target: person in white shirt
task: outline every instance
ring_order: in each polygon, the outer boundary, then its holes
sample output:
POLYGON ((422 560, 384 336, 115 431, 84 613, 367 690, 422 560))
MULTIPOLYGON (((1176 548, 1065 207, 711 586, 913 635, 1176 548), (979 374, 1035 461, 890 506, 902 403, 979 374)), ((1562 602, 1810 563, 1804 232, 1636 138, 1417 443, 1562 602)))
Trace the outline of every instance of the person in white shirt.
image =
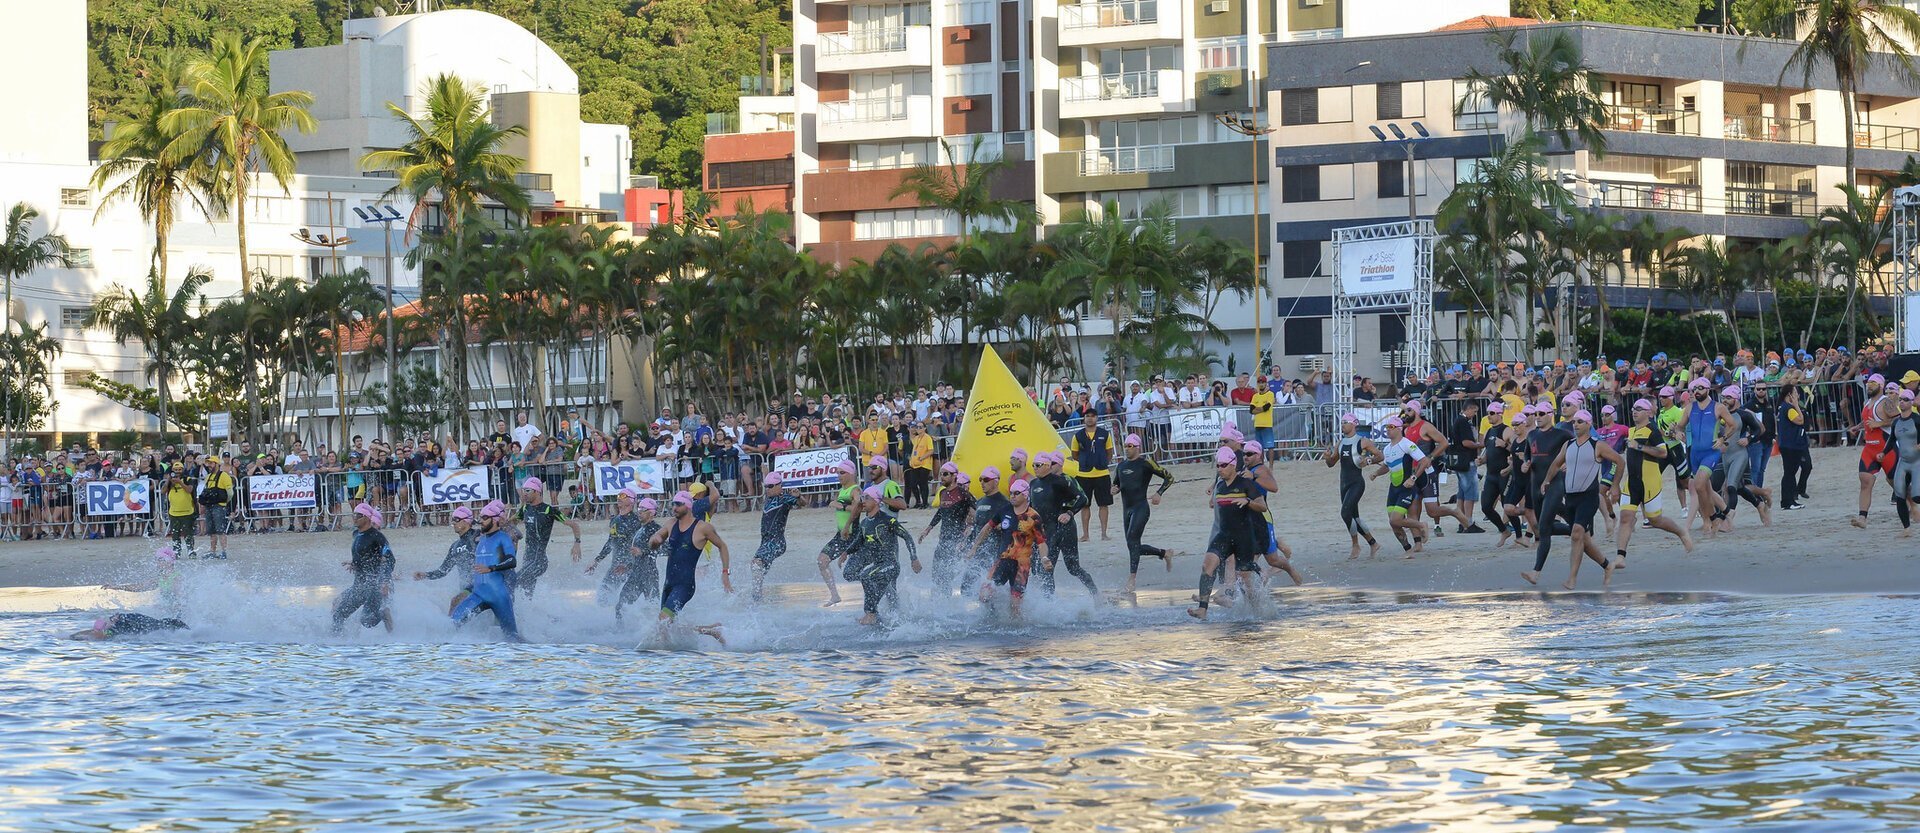
POLYGON ((1198 407, 1204 400, 1205 393, 1203 389, 1195 378, 1188 378, 1177 391, 1178 404, 1184 407, 1198 407))
POLYGON ((1124 405, 1126 416, 1126 423, 1130 431, 1137 431, 1145 426, 1148 395, 1142 391, 1139 381, 1132 381, 1129 387, 1129 393, 1125 396, 1124 405))
POLYGON ((911 405, 916 421, 925 422, 931 412, 932 403, 925 388, 920 388, 917 392, 916 398, 912 401, 911 405))
POLYGON ((518 412, 516 416, 516 424, 511 433, 513 441, 519 443, 523 449, 531 448, 532 441, 544 435, 542 431, 528 422, 528 415, 524 412, 518 412))

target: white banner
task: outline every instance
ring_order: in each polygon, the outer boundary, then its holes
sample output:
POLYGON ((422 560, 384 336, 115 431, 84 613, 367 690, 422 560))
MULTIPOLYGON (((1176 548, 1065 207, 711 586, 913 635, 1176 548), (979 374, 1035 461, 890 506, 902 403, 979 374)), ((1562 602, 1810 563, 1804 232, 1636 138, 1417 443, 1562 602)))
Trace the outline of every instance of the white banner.
POLYGON ((123 483, 116 481, 87 481, 85 492, 85 514, 90 516, 109 515, 136 515, 150 513, 153 503, 150 481, 143 478, 123 483))
POLYGON ((283 475, 256 475, 245 478, 248 492, 247 510, 251 511, 283 509, 312 508, 317 507, 317 495, 314 476, 310 474, 283 475))
POLYGON ((593 466, 592 488, 595 498, 609 498, 630 486, 643 495, 659 495, 665 493, 666 468, 659 460, 631 460, 617 463, 595 462, 593 466))
POLYGON ((422 505, 444 505, 456 503, 485 502, 494 498, 492 482, 487 469, 483 467, 465 467, 450 469, 441 469, 437 474, 419 473, 420 487, 418 491, 422 505))
POLYGON ((1343 293, 1349 296, 1360 296, 1396 292, 1410 292, 1414 289, 1418 240, 1412 237, 1393 238, 1341 242, 1338 267, 1340 286, 1343 293))
POLYGON ((1352 411, 1358 420, 1359 425, 1367 430, 1367 435, 1377 443, 1382 443, 1386 440, 1385 420, 1399 413, 1399 407, 1390 405, 1378 407, 1357 407, 1352 411))
POLYGON ((1900 352, 1913 352, 1920 351, 1920 292, 1906 294, 1903 300, 1905 305, 1905 342, 1900 352))
POLYGON ((1169 416, 1170 432, 1169 441, 1173 443, 1208 443, 1218 441, 1221 437, 1221 428, 1225 421, 1233 418, 1230 409, 1219 407, 1173 411, 1169 416))
POLYGON ((219 412, 208 415, 208 433, 209 439, 225 439, 231 437, 231 414, 227 412, 219 412))
POLYGON ((784 487, 788 489, 801 489, 838 484, 837 466, 840 462, 849 459, 847 452, 844 448, 828 448, 783 453, 775 457, 773 470, 782 475, 784 487))

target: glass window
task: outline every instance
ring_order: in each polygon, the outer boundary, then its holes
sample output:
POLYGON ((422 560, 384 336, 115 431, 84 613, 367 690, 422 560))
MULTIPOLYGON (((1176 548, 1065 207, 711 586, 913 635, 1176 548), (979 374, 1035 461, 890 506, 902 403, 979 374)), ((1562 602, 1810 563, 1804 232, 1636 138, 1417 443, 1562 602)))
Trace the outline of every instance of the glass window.
POLYGON ((1288 126, 1317 124, 1319 120, 1318 114, 1319 92, 1317 88, 1282 90, 1281 124, 1288 126))
POLYGON ((63 333, 77 333, 85 329, 87 320, 90 310, 90 306, 61 306, 60 311, 60 322, 63 333))
POLYGON ((1323 339, 1324 317, 1291 317, 1286 320, 1284 331, 1283 348, 1284 354, 1297 356, 1318 354, 1322 352, 1323 339))
POLYGON ((324 230, 330 226, 343 227, 347 225, 349 215, 345 208, 345 201, 341 199, 307 198, 303 200, 305 216, 304 223, 311 229, 324 230))
POLYGON ((1314 165, 1284 166, 1281 172, 1282 198, 1283 202, 1290 203, 1311 202, 1320 200, 1320 166, 1314 165))
POLYGON ((294 277, 294 257, 290 255, 271 255, 249 254, 250 268, 256 273, 271 278, 289 278, 294 277))
POLYGON ((1406 174, 1406 163, 1397 161, 1391 162, 1384 161, 1377 164, 1377 196, 1381 198, 1405 197, 1407 193, 1406 174))
POLYGON ((1233 70, 1242 69, 1245 65, 1246 38, 1241 36, 1199 40, 1197 44, 1199 55, 1199 70, 1233 70))
POLYGON ((1464 80, 1454 80, 1455 117, 1455 130, 1469 130, 1490 129, 1496 127, 1498 122, 1497 108, 1489 98, 1472 84, 1464 80))
POLYGON ((1406 317, 1402 314, 1389 313, 1379 316, 1379 349, 1383 352, 1401 349, 1405 347, 1407 340, 1407 326, 1406 317))
POLYGON ((1255 189, 1249 184, 1215 186, 1213 216, 1254 215, 1255 189))
POLYGON ((997 76, 992 65, 984 63, 960 65, 949 69, 946 94, 952 96, 975 96, 988 95, 993 94, 997 76))
POLYGON ((1454 160, 1455 168, 1455 182, 1459 183, 1479 181, 1482 176, 1480 167, 1482 163, 1491 164, 1493 160, 1489 158, 1463 158, 1454 160))
POLYGON ((896 238, 945 236, 957 234, 957 218, 949 212, 931 208, 899 209, 855 212, 854 239, 859 240, 892 239, 896 238))
POLYGON ((1403 84, 1399 82, 1385 82, 1377 85, 1376 118, 1383 120, 1390 120, 1403 118, 1403 84))
POLYGON ((1282 278, 1304 278, 1318 276, 1321 270, 1321 242, 1313 240, 1283 241, 1282 246, 1282 278))

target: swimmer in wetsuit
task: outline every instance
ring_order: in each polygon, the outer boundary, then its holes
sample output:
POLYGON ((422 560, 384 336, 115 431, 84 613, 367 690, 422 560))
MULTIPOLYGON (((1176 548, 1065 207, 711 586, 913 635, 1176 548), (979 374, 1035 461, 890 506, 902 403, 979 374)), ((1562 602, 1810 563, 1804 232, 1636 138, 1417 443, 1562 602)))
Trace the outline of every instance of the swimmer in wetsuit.
POLYGON ((530 597, 538 580, 548 569, 547 546, 556 523, 564 523, 574 535, 571 551, 571 561, 578 562, 581 558, 581 528, 577 521, 567 517, 560 508, 546 501, 544 484, 536 477, 530 477, 520 486, 522 502, 519 507, 520 520, 524 523, 524 536, 521 568, 515 571, 515 585, 530 597))
POLYGON ((1143 542, 1144 531, 1151 517, 1151 507, 1159 505, 1163 494, 1173 485, 1173 476, 1169 470, 1142 453, 1143 439, 1137 434, 1128 434, 1123 445, 1125 458, 1114 468, 1112 489, 1121 499, 1124 533, 1129 555, 1129 574, 1125 593, 1134 594, 1141 555, 1160 557, 1170 573, 1175 553, 1143 542), (1149 494, 1149 488, 1156 478, 1160 485, 1149 494))
POLYGON ((508 511, 504 504, 497 500, 486 505, 479 514, 482 535, 476 540, 470 587, 466 596, 459 600, 449 614, 455 623, 462 624, 482 610, 492 610, 505 636, 512 641, 523 641, 517 629, 512 596, 512 575, 516 567, 515 546, 506 528, 508 511))
MULTIPOLYGON (((673 517, 667 526, 650 537, 649 546, 663 549, 666 559, 659 620, 661 636, 695 594, 698 562, 703 549, 710 543, 716 547, 720 558, 722 583, 725 592, 732 593, 730 577, 730 551, 711 523, 693 517, 693 497, 688 491, 680 491, 673 496, 670 506, 673 517)), ((694 631, 713 637, 724 646, 720 625, 695 626, 694 631)))
POLYGON ((997 467, 987 466, 980 474, 982 497, 978 500, 972 525, 967 536, 972 542, 964 558, 964 572, 960 584, 962 588, 972 587, 981 576, 990 575, 994 567, 994 554, 1004 552, 1008 544, 1003 533, 991 522, 1011 504, 1008 495, 1001 492, 1000 485, 1001 474, 997 467))
POLYGON ((332 613, 332 632, 337 635, 342 632, 347 619, 357 611, 361 612, 361 625, 369 629, 383 623, 390 634, 394 628, 387 601, 390 596, 395 559, 387 540, 380 528, 382 517, 380 511, 363 501, 354 508, 354 531, 350 552, 350 560, 344 564, 353 572, 353 583, 337 600, 332 613))
POLYGON ((585 570, 586 574, 591 575, 603 561, 611 557, 612 562, 596 593, 597 603, 603 606, 615 603, 628 575, 635 567, 641 551, 640 545, 636 538, 643 525, 636 508, 639 492, 630 485, 616 494, 616 506, 609 519, 609 535, 602 548, 585 570))
POLYGON ((762 599, 764 578, 774 561, 787 551, 786 525, 791 512, 798 504, 798 498, 784 492, 783 477, 779 472, 770 472, 763 478, 764 494, 761 522, 761 535, 759 545, 752 559, 753 597, 756 601, 762 599))
POLYGON ((622 585, 614 609, 616 620, 621 620, 624 607, 642 599, 655 600, 659 593, 659 571, 657 561, 660 551, 649 543, 662 526, 656 520, 658 505, 653 499, 647 498, 637 502, 635 511, 639 525, 632 538, 637 553, 622 585))
POLYGON ((1342 436, 1337 444, 1328 448, 1322 455, 1323 462, 1329 467, 1339 466, 1341 502, 1340 518, 1349 534, 1351 542, 1349 560, 1358 559, 1360 551, 1360 543, 1363 539, 1369 545, 1369 558, 1377 558, 1379 543, 1361 518, 1360 503, 1364 496, 1366 484, 1366 467, 1380 463, 1382 456, 1369 437, 1358 434, 1358 416, 1348 412, 1341 419, 1342 436))
POLYGON ((481 533, 474 527, 472 510, 466 506, 459 506, 451 514, 451 526, 457 537, 451 543, 442 564, 437 569, 427 572, 414 572, 413 577, 414 581, 437 580, 451 574, 459 575, 461 586, 449 607, 450 612, 471 590, 475 548, 481 533))
POLYGON ((188 626, 178 618, 159 618, 137 613, 120 613, 97 619, 91 629, 75 632, 68 638, 84 641, 105 641, 118 636, 153 633, 163 631, 184 629, 188 626))
POLYGON ((1223 447, 1215 452, 1217 475, 1213 491, 1217 530, 1210 541, 1195 596, 1197 607, 1189 609, 1189 615, 1202 621, 1207 618, 1217 568, 1229 563, 1243 585, 1250 589, 1258 575, 1257 561, 1262 554, 1257 548, 1253 524, 1262 522, 1266 506, 1264 499, 1257 496, 1255 478, 1240 469, 1241 456, 1237 450, 1223 447))
POLYGON ((882 601, 889 601, 898 609, 897 581, 901 572, 898 557, 898 541, 907 543, 913 571, 918 574, 922 568, 913 539, 899 524, 897 518, 887 512, 887 494, 881 485, 870 485, 862 493, 861 516, 858 542, 846 561, 843 578, 861 583, 863 595, 863 616, 858 620, 861 625, 878 625, 878 612, 882 601))
POLYGON ((1628 544, 1635 529, 1636 514, 1643 515, 1651 527, 1679 537, 1687 553, 1693 552, 1693 543, 1689 533, 1671 518, 1664 515, 1662 494, 1664 482, 1661 468, 1672 449, 1659 428, 1654 403, 1641 398, 1633 404, 1631 413, 1632 425, 1627 434, 1624 461, 1620 471, 1621 499, 1616 524, 1615 570, 1625 568, 1628 544))
POLYGON ((853 546, 856 527, 852 509, 859 500, 858 467, 852 460, 841 460, 835 468, 839 483, 834 497, 835 515, 834 532, 818 556, 819 571, 829 591, 829 599, 821 605, 828 608, 842 601, 832 572, 836 563, 845 559, 853 546))
POLYGON ((932 580, 937 593, 950 596, 955 581, 960 575, 969 526, 977 503, 968 487, 969 479, 951 461, 940 467, 940 486, 935 511, 929 524, 918 537, 918 541, 924 543, 925 538, 937 528, 940 532, 932 558, 932 580))
MULTIPOLYGON (((1013 483, 1008 501, 985 523, 1006 545, 997 558, 989 581, 981 584, 978 596, 983 605, 991 604, 995 585, 1006 585, 1009 591, 1009 613, 1014 619, 1020 617, 1033 559, 1039 557, 1044 565, 1048 559, 1038 556, 1038 547, 1047 543, 1044 519, 1030 504, 1029 482, 1013 483)), ((988 532, 984 530, 978 544, 985 541, 988 532)))

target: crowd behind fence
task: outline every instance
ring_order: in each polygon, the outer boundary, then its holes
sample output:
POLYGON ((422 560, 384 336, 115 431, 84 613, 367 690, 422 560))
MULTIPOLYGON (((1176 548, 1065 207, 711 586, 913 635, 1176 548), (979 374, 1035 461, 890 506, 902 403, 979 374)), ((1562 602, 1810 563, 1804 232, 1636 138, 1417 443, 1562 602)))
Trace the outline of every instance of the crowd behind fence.
MULTIPOLYGON (((658 501, 702 482, 715 513, 757 511, 763 475, 779 469, 787 478, 786 490, 802 497, 804 506, 825 507, 838 486, 830 467, 840 459, 859 459, 861 452, 856 437, 846 443, 817 448, 749 453, 717 466, 690 465, 686 459, 577 460, 569 463, 486 463, 455 468, 357 470, 240 476, 227 506, 233 533, 320 532, 350 528, 352 507, 363 500, 383 510, 390 526, 442 525, 457 505, 476 507, 493 498, 517 505, 528 478, 540 478, 545 498, 581 520, 605 519, 621 488, 629 486, 658 501)), ((1258 426, 1246 406, 1192 408, 1098 419, 1107 432, 1117 461, 1128 433, 1141 436, 1143 451, 1168 466, 1210 458, 1225 423, 1232 423, 1249 439, 1257 439, 1274 460, 1311 458, 1338 440, 1342 414, 1357 413, 1379 434, 1378 419, 1401 404, 1397 399, 1275 405, 1270 426, 1258 426)), ((15 540, 25 537, 131 537, 164 535, 171 507, 162 486, 145 476, 29 484, 14 479, 10 500, 0 504, 0 536, 15 540)), ((1853 381, 1799 383, 1811 441, 1820 446, 1854 444, 1866 398, 1864 387, 1853 381)), ((1425 399, 1424 417, 1445 432, 1469 402, 1483 415, 1494 396, 1482 393, 1425 399)), ((1588 391, 1589 410, 1615 405, 1624 423, 1634 396, 1588 391)), ((958 433, 933 438, 932 471, 952 458, 958 433)), ((904 481, 910 460, 888 448, 893 477, 904 481)), ((199 534, 206 534, 206 509, 195 500, 193 512, 199 534)), ((1082 425, 1059 428, 1059 442, 1069 446, 1082 425)), ((198 477, 184 482, 196 499, 206 483, 198 477)))

